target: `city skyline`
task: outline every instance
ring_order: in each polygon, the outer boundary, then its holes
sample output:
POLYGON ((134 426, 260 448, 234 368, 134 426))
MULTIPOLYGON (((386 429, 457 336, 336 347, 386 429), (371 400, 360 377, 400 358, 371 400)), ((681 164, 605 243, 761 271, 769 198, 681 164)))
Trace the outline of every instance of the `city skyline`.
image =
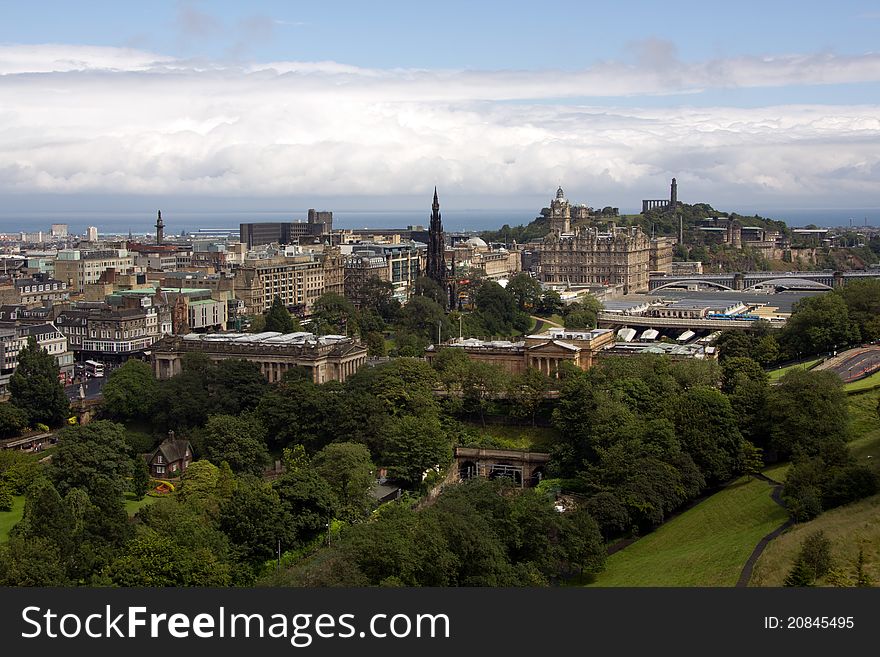
POLYGON ((818 6, 746 3, 722 11, 688 2, 653 4, 636 2, 614 8, 559 2, 541 6, 453 3, 426 13, 395 2, 370 10, 345 2, 331 16, 318 8, 274 2, 255 3, 245 10, 235 3, 161 2, 149 10, 98 3, 74 9, 61 3, 11 4, 0 32, 0 92, 5 126, 0 144, 0 186, 6 212, 135 211, 145 206, 258 210, 319 206, 369 210, 416 210, 436 183, 450 209, 541 208, 560 183, 571 199, 597 207, 637 208, 641 199, 660 196, 676 176, 684 202, 710 202, 720 209, 750 213, 789 208, 877 208, 875 184, 878 169, 880 55, 871 49, 880 13, 864 2, 840 2, 833 16, 818 6), (59 19, 48 25, 41 19, 49 11, 59 19))

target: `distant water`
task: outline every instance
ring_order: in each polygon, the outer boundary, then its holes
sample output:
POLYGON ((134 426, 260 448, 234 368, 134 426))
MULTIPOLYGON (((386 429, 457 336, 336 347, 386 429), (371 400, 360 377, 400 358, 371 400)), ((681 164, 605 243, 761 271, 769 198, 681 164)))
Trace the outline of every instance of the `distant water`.
MULTIPOLYGON (((136 212, 102 212, 93 213, 75 212, 0 212, 0 232, 48 231, 52 223, 67 223, 72 234, 84 234, 87 226, 96 226, 101 234, 152 233, 155 217, 136 212)), ((205 228, 236 228, 243 222, 305 220, 305 211, 169 212, 162 213, 168 235, 205 228)), ((864 226, 880 226, 880 208, 856 208, 852 209, 812 209, 738 210, 745 215, 757 214, 774 219, 780 219, 794 227, 815 224, 821 226, 864 226)), ((506 223, 512 226, 530 223, 538 214, 539 208, 504 210, 442 210, 443 225, 447 230, 460 231, 496 230, 506 223)), ((428 226, 429 211, 349 211, 334 211, 334 228, 397 228, 415 225, 428 226)), ((636 212, 622 207, 622 212, 636 212)))
MULTIPOLYGON (((97 212, 88 214, 80 212, 36 212, 32 213, 0 213, 0 232, 48 231, 52 223, 67 223, 72 234, 84 234, 88 226, 96 226, 101 234, 126 234, 130 230, 135 234, 153 233, 155 216, 131 212, 97 212)), ((207 212, 185 212, 175 213, 162 211, 166 234, 178 234, 183 231, 192 231, 202 228, 236 228, 243 222, 265 222, 305 220, 305 211, 207 212)), ((536 210, 454 210, 441 212, 444 228, 453 231, 476 231, 497 229, 506 223, 512 226, 529 223, 539 214, 536 210)), ((429 226, 430 211, 333 211, 333 224, 335 228, 397 228, 414 225, 429 226)))

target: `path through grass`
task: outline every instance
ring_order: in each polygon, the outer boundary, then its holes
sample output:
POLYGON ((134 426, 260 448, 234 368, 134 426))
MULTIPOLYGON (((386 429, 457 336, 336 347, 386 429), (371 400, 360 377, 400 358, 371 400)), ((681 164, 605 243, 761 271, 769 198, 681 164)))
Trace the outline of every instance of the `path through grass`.
MULTIPOLYGON (((785 578, 798 556, 803 539, 820 529, 831 542, 833 568, 854 580, 859 550, 863 550, 866 571, 875 584, 880 582, 880 494, 866 499, 825 512, 812 521, 796 525, 771 542, 758 560, 749 585, 754 586, 782 586, 785 578)), ((819 580, 818 585, 826 584, 825 580, 819 580)))
POLYGON ((742 478, 736 482, 665 524, 655 531, 608 558, 605 571, 597 576, 591 586, 734 586, 746 561, 760 539, 787 520, 787 513, 770 499, 772 488, 764 481, 742 478))

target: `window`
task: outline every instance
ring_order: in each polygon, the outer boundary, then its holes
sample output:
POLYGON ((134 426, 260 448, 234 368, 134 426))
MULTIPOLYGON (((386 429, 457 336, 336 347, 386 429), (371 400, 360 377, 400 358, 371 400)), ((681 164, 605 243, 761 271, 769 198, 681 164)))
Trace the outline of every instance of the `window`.
POLYGON ((165 472, 165 466, 156 465, 155 468, 156 474, 164 474, 165 472))

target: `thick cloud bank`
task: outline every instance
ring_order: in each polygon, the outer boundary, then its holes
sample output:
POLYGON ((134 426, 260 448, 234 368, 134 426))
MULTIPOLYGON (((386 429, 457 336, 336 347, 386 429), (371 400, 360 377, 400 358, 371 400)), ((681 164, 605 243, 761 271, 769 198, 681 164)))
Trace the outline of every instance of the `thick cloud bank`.
POLYGON ((880 80, 880 55, 848 57, 825 55, 733 59, 696 63, 681 63, 660 44, 648 44, 636 64, 602 63, 584 71, 446 71, 365 69, 332 62, 282 62, 244 66, 201 61, 182 61, 146 52, 110 48, 56 45, 0 47, 0 192, 27 192, 244 196, 408 194, 438 184, 454 193, 499 195, 547 193, 560 182, 591 196, 582 200, 620 204, 621 196, 653 191, 661 197, 671 175, 686 183, 690 198, 801 199, 806 203, 876 204, 876 182, 880 176, 880 108, 875 104, 689 108, 654 102, 639 110, 639 97, 702 93, 707 90, 852 83, 872 85, 880 80), (583 98, 617 97, 616 107, 583 104, 583 98))

